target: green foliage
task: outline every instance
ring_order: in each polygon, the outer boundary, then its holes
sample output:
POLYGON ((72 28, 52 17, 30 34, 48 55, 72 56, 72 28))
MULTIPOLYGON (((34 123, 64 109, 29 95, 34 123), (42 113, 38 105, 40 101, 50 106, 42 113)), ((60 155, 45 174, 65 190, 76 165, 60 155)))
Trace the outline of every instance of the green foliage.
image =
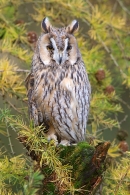
POLYGON ((0 170, 1 168, 0 175, 0 189, 2 190, 8 186, 7 184, 9 183, 10 188, 15 185, 20 184, 22 185, 24 181, 24 178, 27 174, 27 170, 25 166, 25 159, 20 156, 18 156, 8 159, 6 155, 4 158, 1 155, 0 162, 0 170))
POLYGON ((56 181, 59 182, 59 186, 63 186, 65 191, 67 190, 74 191, 73 186, 71 182, 71 168, 73 168, 69 165, 62 165, 61 160, 60 162, 58 152, 53 141, 49 143, 48 142, 45 138, 42 127, 39 126, 39 127, 34 128, 32 122, 29 126, 25 124, 25 122, 19 118, 14 117, 16 118, 10 116, 9 112, 6 109, 5 111, 1 111, 1 120, 3 121, 7 121, 9 126, 18 133, 19 137, 19 140, 26 144, 27 147, 29 147, 29 151, 35 153, 34 157, 35 159, 35 156, 40 156, 39 159, 39 168, 43 166, 43 164, 47 166, 51 171, 55 172, 56 176, 56 181))
POLYGON ((130 191, 129 191, 130 173, 130 152, 127 152, 123 158, 121 158, 119 162, 115 162, 114 166, 113 163, 107 170, 104 176, 104 180, 105 184, 103 188, 103 194, 110 195, 108 194, 115 195, 128 195, 130 191))
POLYGON ((28 181, 25 183, 23 187, 24 187, 23 191, 23 195, 34 195, 38 192, 41 185, 42 185, 42 181, 44 177, 45 176, 41 175, 40 171, 35 171, 34 173, 30 173, 29 177, 27 177, 28 181))
MULTIPOLYGON (((130 37, 129 33, 130 29, 129 25, 130 5, 127 0, 118 0, 115 2, 103 0, 98 1, 86 0, 54 0, 41 0, 37 1, 31 0, 24 0, 23 2, 19 0, 1 0, 0 4, 0 89, 1 103, 5 102, 21 115, 25 115, 26 110, 26 93, 24 85, 24 80, 28 71, 29 73, 32 58, 34 45, 29 43, 27 36, 28 26, 31 24, 29 18, 31 18, 31 22, 40 24, 45 15, 49 17, 53 25, 58 26, 68 25, 74 18, 78 19, 81 26, 79 32, 76 36, 86 67, 88 73, 92 88, 91 106, 88 126, 91 131, 87 130, 88 134, 95 138, 93 141, 94 146, 101 141, 102 133, 102 129, 112 129, 114 127, 120 128, 121 123, 117 118, 119 112, 124 112, 120 104, 121 100, 121 94, 124 89, 130 87, 130 37), (21 6, 31 6, 34 8, 22 15, 26 15, 26 21, 17 24, 17 19, 22 16, 21 6), (95 75, 101 70, 105 71, 105 75, 103 79, 97 79, 95 75), (24 105, 21 109, 16 108, 13 103, 18 98, 20 98, 18 105, 24 105), (107 87, 113 85, 113 91, 107 91, 107 87), (20 64, 24 65, 25 70, 20 68, 20 64)), ((23 168, 29 165, 24 158, 16 155, 17 163, 11 160, 14 158, 1 157, 1 171, 6 167, 7 171, 3 171, 0 183, 0 194, 14 194, 9 182, 10 180, 14 186, 17 182, 21 187, 22 191, 17 192, 17 194, 36 194, 37 188, 40 188, 41 181, 43 180, 43 175, 47 180, 44 186, 47 186, 47 195, 55 195, 55 186, 64 190, 68 190, 74 193, 74 187, 72 178, 76 178, 78 174, 72 175, 72 164, 69 162, 65 165, 58 153, 62 152, 57 150, 53 142, 48 143, 43 134, 43 127, 33 127, 33 121, 28 125, 21 116, 13 117, 6 111, 1 110, 0 119, 0 125, 2 129, 5 125, 9 142, 12 140, 9 137, 9 129, 10 127, 17 132, 20 140, 30 146, 29 151, 34 151, 36 157, 40 155, 40 160, 38 166, 39 170, 35 172, 32 165, 30 172, 23 168), (50 182, 51 178, 45 176, 49 174, 55 178, 54 184, 50 182), (45 165, 45 170, 42 176, 40 174, 43 164, 45 165), (26 174, 29 174, 29 179, 25 181, 26 174), (10 174, 11 169, 15 171, 10 174)), ((111 167, 107 169, 104 179, 105 184, 102 189, 104 194, 120 195, 130 193, 128 188, 130 175, 128 170, 129 166, 129 153, 122 158, 118 146, 115 142, 108 151, 108 155, 115 159, 119 157, 122 159, 111 167)), ((73 154, 70 159, 73 161, 73 154)), ((40 27, 37 27, 40 31, 40 27)))
POLYGON ((5 58, 6 59, 1 59, 0 62, 1 77, 0 82, 0 90, 2 94, 2 95, 6 95, 8 92, 8 95, 12 97, 15 94, 17 94, 17 96, 21 95, 25 95, 26 94, 25 87, 24 88, 23 83, 21 75, 18 75, 17 72, 18 68, 14 65, 16 64, 11 64, 9 60, 5 58))
POLYGON ((4 39, 1 44, 0 48, 1 52, 4 52, 12 55, 16 57, 17 57, 24 62, 28 63, 27 64, 31 63, 32 53, 28 53, 28 50, 26 49, 24 49, 15 43, 12 44, 10 40, 6 39, 4 39))
POLYGON ((15 194, 14 192, 13 194, 14 186, 15 188, 16 194, 21 195, 24 194, 29 195, 33 195, 37 192, 40 185, 41 185, 41 181, 43 178, 43 176, 37 171, 33 173, 26 161, 26 159, 20 155, 21 156, 16 156, 12 158, 9 158, 6 156, 3 157, 3 153, 1 151, 0 158, 0 194, 3 195, 7 195, 15 194), (30 173, 29 171, 30 169, 30 173))

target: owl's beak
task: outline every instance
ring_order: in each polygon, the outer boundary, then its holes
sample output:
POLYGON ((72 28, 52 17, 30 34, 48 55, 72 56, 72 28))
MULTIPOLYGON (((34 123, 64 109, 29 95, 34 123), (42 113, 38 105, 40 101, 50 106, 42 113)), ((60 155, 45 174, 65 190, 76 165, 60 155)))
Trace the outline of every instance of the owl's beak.
POLYGON ((59 56, 59 64, 61 64, 62 60, 62 53, 60 51, 59 56))

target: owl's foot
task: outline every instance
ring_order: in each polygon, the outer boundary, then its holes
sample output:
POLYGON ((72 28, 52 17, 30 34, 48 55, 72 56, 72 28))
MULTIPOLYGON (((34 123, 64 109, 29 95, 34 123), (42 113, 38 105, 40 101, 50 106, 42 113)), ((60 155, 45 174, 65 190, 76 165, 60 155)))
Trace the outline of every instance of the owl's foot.
POLYGON ((73 143, 70 145, 75 146, 77 145, 77 143, 73 143))
POLYGON ((55 141, 55 145, 59 145, 58 144, 57 136, 54 134, 49 134, 51 135, 47 135, 47 137, 48 141, 53 140, 55 141))
POLYGON ((70 146, 70 144, 71 146, 70 141, 66 140, 60 140, 62 141, 58 144, 65 146, 70 146))
POLYGON ((58 141, 55 130, 53 126, 50 126, 48 132, 46 134, 48 141, 53 140, 55 141, 55 145, 58 145, 58 141))

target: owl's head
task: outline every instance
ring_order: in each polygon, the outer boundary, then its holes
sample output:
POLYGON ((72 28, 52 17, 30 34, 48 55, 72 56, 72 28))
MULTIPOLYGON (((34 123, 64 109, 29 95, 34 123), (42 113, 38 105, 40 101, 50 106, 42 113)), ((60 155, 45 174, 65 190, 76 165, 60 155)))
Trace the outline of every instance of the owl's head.
POLYGON ((51 25, 47 17, 45 18, 44 18, 41 24, 42 30, 43 30, 43 34, 40 36, 38 45, 39 49, 39 53, 41 61, 45 64, 43 65, 50 66, 53 62, 53 64, 62 65, 66 63, 71 65, 75 64, 79 56, 80 56, 77 44, 77 42, 73 34, 78 30, 79 25, 77 20, 72 21, 72 23, 66 27, 60 28, 56 28, 51 25))

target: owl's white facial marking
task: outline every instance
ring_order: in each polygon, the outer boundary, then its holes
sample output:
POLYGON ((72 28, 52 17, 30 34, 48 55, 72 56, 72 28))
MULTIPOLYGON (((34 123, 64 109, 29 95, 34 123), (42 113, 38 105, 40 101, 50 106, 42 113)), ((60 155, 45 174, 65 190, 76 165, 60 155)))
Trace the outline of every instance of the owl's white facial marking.
POLYGON ((68 38, 65 39, 65 45, 63 50, 60 50, 58 49, 55 41, 54 38, 51 38, 50 40, 52 44, 53 48, 53 58, 56 62, 58 65, 62 64, 66 61, 68 60, 68 54, 67 50, 68 44, 68 38))
POLYGON ((52 37, 50 40, 52 44, 53 48, 53 59, 57 62, 55 63, 60 64, 60 57, 58 49, 56 45, 56 43, 54 39, 52 37))
POLYGON ((62 60, 63 64, 66 60, 70 59, 68 57, 67 46, 68 48, 68 38, 66 38, 65 41, 65 45, 62 56, 62 60))
POLYGON ((64 48, 62 50, 58 49, 57 45, 54 39, 55 38, 51 38, 50 40, 53 47, 53 60, 55 60, 58 65, 61 65, 65 63, 63 62, 69 61, 72 66, 77 60, 77 53, 76 48, 77 48, 75 44, 76 41, 73 40, 74 39, 73 37, 71 42, 70 40, 70 43, 68 38, 67 37, 64 41, 64 48))

